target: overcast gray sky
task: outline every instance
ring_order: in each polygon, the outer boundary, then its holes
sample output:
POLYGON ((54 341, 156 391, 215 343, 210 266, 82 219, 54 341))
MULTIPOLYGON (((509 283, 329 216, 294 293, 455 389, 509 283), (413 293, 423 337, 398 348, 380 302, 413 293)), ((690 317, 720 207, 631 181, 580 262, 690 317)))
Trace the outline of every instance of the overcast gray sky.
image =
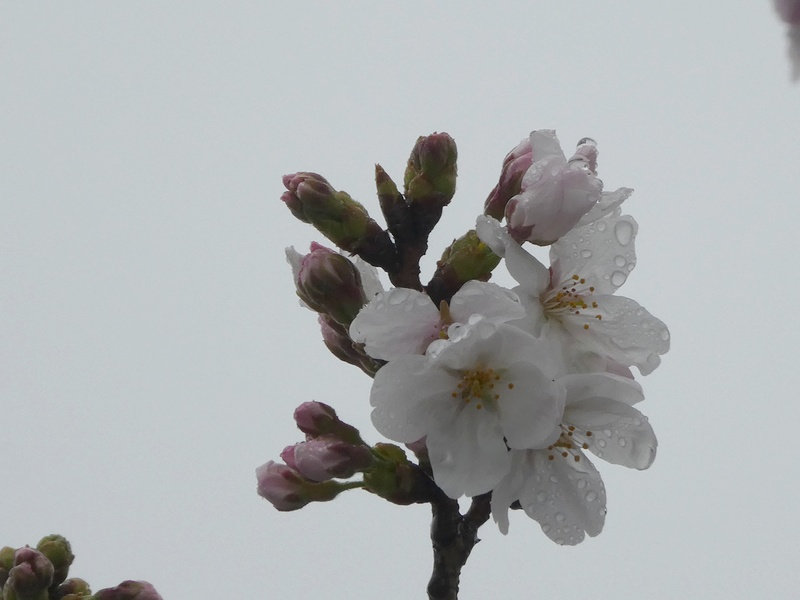
POLYGON ((72 571, 98 589, 128 578, 151 580, 167 600, 212 597, 362 598, 403 599, 423 596, 431 565, 428 507, 396 507, 360 491, 286 515, 256 496, 254 469, 300 438, 291 417, 296 404, 313 399, 332 404, 371 441, 380 441, 369 420, 369 378, 331 356, 321 344, 314 315, 298 306, 283 249, 321 238, 292 217, 280 201, 282 174, 313 169, 378 213, 371 178, 376 161, 398 180, 417 135, 447 130, 459 145, 459 191, 432 238, 427 270, 446 244, 472 226, 506 153, 533 129, 555 129, 567 150, 584 135, 599 141, 599 174, 608 189, 635 188, 624 208, 639 221, 638 267, 620 292, 635 299, 671 327, 672 349, 656 372, 642 380, 647 400, 642 405, 660 440, 658 459, 642 474, 602 463, 609 510, 604 532, 575 548, 554 546, 526 516, 515 512, 506 538, 489 522, 463 574, 461 599, 590 596, 597 598, 793 598, 797 591, 798 474, 792 429, 799 418, 795 356, 800 325, 791 304, 800 289, 796 256, 800 186, 800 89, 790 83, 784 30, 768 2, 618 0, 605 2, 533 1, 467 8, 464 3, 269 2, 1 3, 0 21, 0 462, 3 466, 0 545, 21 546, 54 531, 68 536, 78 557, 72 571))

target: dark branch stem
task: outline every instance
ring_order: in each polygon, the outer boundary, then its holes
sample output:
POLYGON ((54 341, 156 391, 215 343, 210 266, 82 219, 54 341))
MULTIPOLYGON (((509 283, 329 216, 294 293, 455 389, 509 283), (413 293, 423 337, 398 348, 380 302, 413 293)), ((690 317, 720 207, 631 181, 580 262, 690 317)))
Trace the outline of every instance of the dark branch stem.
POLYGON ((477 530, 490 516, 490 493, 475 497, 469 510, 463 517, 460 513, 458 502, 447 497, 440 489, 438 495, 431 501, 433 518, 431 528, 431 539, 433 547, 434 562, 433 571, 427 590, 429 600, 457 600, 461 570, 478 540, 477 530))

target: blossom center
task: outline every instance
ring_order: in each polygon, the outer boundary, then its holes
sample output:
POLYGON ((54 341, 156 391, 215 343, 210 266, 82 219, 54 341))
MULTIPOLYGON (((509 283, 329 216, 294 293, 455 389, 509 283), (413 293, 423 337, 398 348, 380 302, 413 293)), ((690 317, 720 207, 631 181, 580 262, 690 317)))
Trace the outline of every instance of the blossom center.
POLYGON ((590 431, 582 432, 571 425, 567 426, 561 425, 562 430, 558 440, 548 447, 548 460, 553 461, 558 455, 565 459, 571 457, 574 462, 580 462, 583 455, 582 450, 588 449, 590 445, 589 442, 594 434, 590 431))
MULTIPOLYGON (((451 393, 451 397, 461 400, 465 406, 472 405, 477 411, 487 407, 494 407, 500 397, 499 390, 501 374, 493 369, 486 367, 478 367, 474 369, 468 369, 461 372, 461 378, 456 386, 456 390, 451 393)), ((508 389, 513 389, 514 383, 507 383, 508 389)))
MULTIPOLYGON (((586 286, 586 279, 576 274, 563 282, 559 289, 550 289, 546 291, 542 299, 543 307, 546 315, 560 321, 566 316, 583 316, 600 320, 603 316, 597 313, 598 303, 592 299, 595 290, 594 286, 586 286)), ((586 322, 583 329, 589 329, 590 325, 586 322)))

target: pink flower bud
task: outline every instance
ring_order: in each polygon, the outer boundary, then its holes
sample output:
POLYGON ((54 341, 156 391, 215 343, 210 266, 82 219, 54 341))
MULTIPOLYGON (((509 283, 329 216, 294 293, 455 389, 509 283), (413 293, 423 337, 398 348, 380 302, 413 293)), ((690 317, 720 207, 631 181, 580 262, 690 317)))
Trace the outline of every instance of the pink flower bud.
POLYGON ((310 439, 306 442, 295 445, 291 454, 295 464, 295 468, 304 476, 313 481, 320 482, 329 480, 333 478, 348 478, 370 466, 373 460, 370 450, 365 446, 346 443, 331 435, 325 435, 310 439))
POLYGON ((258 494, 270 502, 278 511, 290 511, 297 510, 309 503, 311 499, 305 492, 304 485, 306 481, 299 472, 284 464, 269 461, 256 470, 258 484, 257 488, 258 494))
POLYGON ((297 293, 313 310, 330 315, 334 320, 345 325, 349 325, 367 301, 362 285, 361 276, 358 269, 352 261, 338 253, 315 242, 310 247, 311 252, 301 259, 296 278, 297 293))
POLYGON ((48 588, 53 583, 54 568, 51 562, 40 552, 27 546, 16 550, 14 557, 14 565, 10 570, 4 588, 8 588, 16 593, 16 597, 22 598, 30 596, 35 596, 48 588))
POLYGON ((532 148, 529 137, 520 142, 512 151, 507 154, 503 162, 500 179, 498 183, 486 199, 484 206, 484 214, 491 216, 499 220, 503 218, 506 205, 511 198, 520 192, 523 177, 532 164, 533 159, 532 148))
POLYGON ((340 440, 356 445, 363 445, 363 441, 360 436, 358 430, 352 426, 340 420, 333 408, 323 403, 312 401, 301 404, 294 412, 294 418, 298 428, 309 436, 314 437, 328 434, 340 440))
POLYGON ((787 23, 791 25, 800 25, 800 0, 774 0, 774 5, 776 10, 782 19, 787 23))
POLYGON ((137 581, 127 580, 112 588, 106 588, 97 592, 93 597, 96 600, 163 600, 162 596, 157 592, 153 585, 145 581, 137 581))

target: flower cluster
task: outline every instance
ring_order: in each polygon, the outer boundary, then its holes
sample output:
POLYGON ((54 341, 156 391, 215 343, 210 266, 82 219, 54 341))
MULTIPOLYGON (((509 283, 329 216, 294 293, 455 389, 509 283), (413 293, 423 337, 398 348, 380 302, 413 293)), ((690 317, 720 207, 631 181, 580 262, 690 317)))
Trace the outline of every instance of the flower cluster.
POLYGON ((106 588, 92 594, 89 584, 83 579, 67 576, 75 557, 67 539, 60 535, 54 534, 41 539, 35 549, 28 546, 15 549, 8 546, 0 548, 0 597, 7 600, 162 600, 161 596, 149 582, 125 580, 114 588, 106 588))
MULTIPOLYGON (((646 376, 656 368, 670 344, 667 327, 637 303, 616 293, 634 270, 637 223, 620 208, 633 191, 627 187, 607 192, 597 174, 597 146, 590 138, 581 139, 572 158, 567 159, 553 130, 535 131, 506 156, 498 184, 491 192, 475 228, 445 251, 429 284, 420 284, 418 259, 427 247, 427 235, 454 191, 455 153, 441 133, 418 141, 407 171, 404 196, 379 166, 376 173, 379 197, 389 230, 385 233, 358 204, 315 174, 288 175, 284 200, 294 213, 306 219, 311 212, 349 211, 360 216, 350 235, 326 224, 317 228, 336 244, 387 272, 394 287, 384 291, 373 268, 315 244, 306 257, 287 250, 300 300, 320 315, 324 341, 335 355, 375 377, 370 396, 373 424, 382 435, 413 448, 437 487, 451 498, 491 495, 491 513, 503 533, 509 529, 509 508, 521 508, 558 544, 575 544, 602 531, 606 510, 606 489, 588 455, 636 469, 647 469, 655 459, 657 441, 647 418, 633 406, 645 398, 631 368, 646 376), (492 270, 502 260, 517 285, 510 290, 488 281, 492 270), (523 245, 549 246, 549 265, 542 264, 523 245), (314 182, 313 192, 304 190, 303 177, 314 182), (327 197, 330 208, 320 209, 320 194, 327 197)), ((259 480, 278 468, 270 462, 259 470, 259 480)), ((285 461, 301 471, 296 449, 285 461)), ((323 481, 307 472, 306 479, 323 481)))

